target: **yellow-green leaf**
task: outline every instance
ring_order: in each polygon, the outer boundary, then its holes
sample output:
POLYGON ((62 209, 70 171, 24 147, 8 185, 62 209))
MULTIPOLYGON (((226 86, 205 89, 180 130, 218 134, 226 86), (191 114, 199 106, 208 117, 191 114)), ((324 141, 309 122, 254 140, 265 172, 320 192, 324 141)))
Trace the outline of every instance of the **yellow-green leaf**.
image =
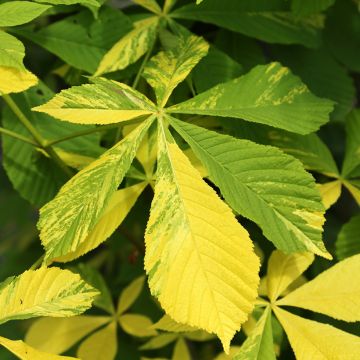
POLYGON ((229 349, 230 341, 253 308, 257 292, 259 261, 254 252, 252 243, 245 229, 238 223, 230 209, 217 195, 215 191, 203 181, 200 175, 175 143, 167 143, 162 121, 159 121, 157 181, 155 187, 155 194, 145 236, 146 247, 145 268, 149 276, 150 290, 159 300, 162 307, 175 321, 197 327, 218 335, 227 353, 229 349))
POLYGON ((314 260, 314 254, 307 252, 300 253, 286 254, 278 250, 274 250, 269 259, 268 266, 267 282, 268 296, 271 302, 274 302, 284 290, 304 272, 311 264, 314 260))
POLYGON ((26 335, 25 341, 30 345, 42 351, 57 354, 61 354, 69 349, 84 337, 101 326, 112 320, 108 317, 100 316, 75 316, 77 317, 58 319, 60 318, 43 318, 34 322, 29 329, 26 335))
POLYGON ((354 199, 360 207, 360 189, 353 184, 349 181, 343 181, 344 186, 346 187, 353 197, 354 199))
POLYGON ((183 338, 179 338, 175 345, 173 356, 172 355, 172 360, 191 360, 192 358, 191 354, 189 352, 188 346, 183 338))
POLYGON ((1 80, 0 85, 0 95, 12 93, 16 93, 24 91, 33 86, 37 84, 38 80, 36 76, 27 70, 25 69, 21 70, 13 67, 0 66, 0 76, 1 80))
POLYGON ((156 110, 153 103, 143 95, 125 84, 103 78, 91 78, 92 84, 87 84, 80 86, 75 86, 69 89, 62 91, 47 103, 33 108, 32 110, 46 113, 58 119, 74 123, 85 124, 107 124, 125 121, 144 115, 151 114, 156 110))
POLYGON ((283 305, 300 307, 324 314, 340 320, 351 322, 360 321, 360 282, 357 275, 360 273, 360 255, 355 255, 340 262, 330 268, 319 275, 314 279, 295 290, 277 302, 278 305, 283 305))
POLYGON ((155 91, 157 102, 161 107, 165 106, 171 94, 178 84, 183 81, 202 58, 207 54, 209 46, 203 38, 192 35, 188 37, 182 36, 178 38, 177 46, 172 50, 165 51, 159 53, 150 60, 145 69, 143 75, 147 81, 155 91))
POLYGON ((10 320, 23 319, 40 316, 64 317, 77 315, 88 309, 91 305, 98 291, 83 281, 80 276, 69 271, 56 268, 47 268, 43 267, 37 270, 29 270, 16 277, 7 279, 6 281, 0 284, 0 324, 10 320))
POLYGON ((157 14, 161 13, 161 9, 156 0, 133 0, 133 2, 147 9, 152 12, 157 14))
POLYGON ((136 314, 127 314, 119 316, 119 323, 123 330, 129 334, 133 336, 140 337, 148 337, 157 335, 157 331, 152 328, 153 322, 147 317, 142 315, 136 314))
POLYGON ((78 350, 77 355, 80 359, 93 360, 114 360, 117 352, 117 325, 115 320, 108 325, 100 330, 95 332, 84 341, 81 344, 78 350))
POLYGON ((120 295, 118 303, 118 307, 117 312, 119 315, 124 313, 127 309, 129 309, 136 300, 140 294, 144 286, 145 276, 141 276, 139 277, 133 281, 124 289, 120 295))
POLYGON ((104 210, 102 214, 94 228, 87 237, 74 252, 71 252, 63 256, 55 258, 57 262, 68 262, 77 258, 96 248, 109 237, 118 227, 130 212, 136 201, 146 187, 146 183, 144 182, 116 191, 111 197, 107 206, 104 210))
POLYGON ((331 359, 352 360, 358 360, 360 352, 360 337, 347 333, 329 325, 302 318, 279 308, 275 306, 274 311, 289 339, 292 348, 295 354, 297 360, 327 360, 331 359))
POLYGON ((138 21, 134 24, 135 28, 118 41, 105 55, 101 61, 95 75, 98 76, 106 73, 124 69, 129 65, 135 62, 148 51, 155 39, 158 22, 159 17, 155 16, 138 21))
POLYGON ((164 315, 158 322, 153 325, 153 328, 160 330, 171 332, 184 332, 197 331, 198 329, 194 327, 187 325, 179 323, 174 320, 169 316, 168 315, 164 315))
POLYGON ((214 360, 232 360, 235 355, 239 352, 240 348, 240 346, 231 346, 230 348, 229 355, 228 355, 225 353, 224 352, 219 354, 214 360))
POLYGON ((172 9, 175 4, 176 4, 177 0, 165 0, 165 2, 163 8, 163 12, 166 14, 172 9))
POLYGON ((78 173, 62 187, 56 197, 40 210, 40 219, 38 224, 41 240, 46 252, 46 259, 49 261, 75 252, 91 234, 102 217, 108 205, 130 166, 144 135, 153 121, 151 116, 120 142, 106 152, 98 159, 78 173))
POLYGON ((42 352, 35 349, 20 340, 15 340, 17 341, 7 339, 3 337, 0 337, 0 345, 4 346, 7 349, 19 358, 19 359, 24 360, 69 360, 73 359, 74 360, 78 358, 64 356, 60 356, 42 352))
POLYGON ((174 341, 178 338, 178 334, 174 334, 168 333, 170 334, 162 334, 155 337, 151 339, 139 348, 142 350, 152 350, 161 348, 169 344, 174 341))
POLYGON ((339 198, 341 194, 341 192, 342 184, 340 180, 336 180, 327 183, 321 184, 317 184, 320 194, 322 198, 322 201, 326 209, 330 208, 339 198))

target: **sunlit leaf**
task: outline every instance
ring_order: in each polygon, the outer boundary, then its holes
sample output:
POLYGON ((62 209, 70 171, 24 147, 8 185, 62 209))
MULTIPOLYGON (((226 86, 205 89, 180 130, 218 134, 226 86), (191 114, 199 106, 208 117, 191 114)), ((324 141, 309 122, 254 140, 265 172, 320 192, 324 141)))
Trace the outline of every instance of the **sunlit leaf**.
POLYGON ((124 289, 120 295, 118 303, 117 313, 120 315, 124 313, 127 309, 129 309, 139 296, 144 286, 144 282, 145 280, 144 276, 140 276, 142 277, 139 277, 133 281, 124 289))

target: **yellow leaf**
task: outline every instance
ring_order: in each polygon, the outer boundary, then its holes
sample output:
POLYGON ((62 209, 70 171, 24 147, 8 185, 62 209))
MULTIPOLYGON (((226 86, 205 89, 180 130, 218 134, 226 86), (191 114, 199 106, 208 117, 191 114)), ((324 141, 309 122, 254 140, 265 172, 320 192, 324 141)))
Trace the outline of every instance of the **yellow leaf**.
POLYGON ((323 204, 327 210, 329 208, 337 201, 341 194, 341 190, 342 184, 340 180, 336 180, 323 184, 317 184, 318 189, 319 189, 323 204))
POLYGON ((106 73, 124 69, 129 65, 137 61, 140 57, 146 53, 155 39, 156 30, 159 17, 155 16, 138 21, 134 24, 135 28, 119 40, 105 55, 101 61, 95 75, 98 76, 106 73))
POLYGON ((126 314, 119 317, 119 323, 123 330, 129 334, 134 336, 141 337, 146 337, 153 336, 157 335, 157 331, 152 328, 153 322, 147 317, 142 315, 136 314, 126 314))
POLYGON ((93 316, 80 316, 76 317, 60 319, 56 318, 45 318, 35 321, 27 332, 25 340, 29 345, 43 351, 56 354, 60 354, 66 351, 88 334, 111 320, 109 317, 93 316))
POLYGON ((146 248, 145 261, 145 268, 149 276, 150 290, 159 300, 162 307, 169 316, 178 322, 203 329, 208 332, 217 334, 222 341, 225 351, 228 352, 231 339, 253 309, 257 293, 259 261, 254 252, 252 243, 246 230, 238 223, 229 207, 219 198, 214 190, 204 182, 199 174, 175 143, 167 143, 162 122, 159 122, 157 180, 155 188, 155 195, 152 203, 150 216, 145 235, 146 248))
POLYGON ((208 174, 207 170, 202 163, 196 156, 191 148, 189 148, 183 151, 186 156, 188 157, 191 163, 196 170, 201 174, 202 178, 204 178, 208 176, 208 174))
POLYGON ((192 358, 187 345, 183 338, 179 338, 175 345, 174 352, 172 358, 172 360, 191 360, 192 358))
POLYGON ((24 91, 38 83, 38 80, 36 76, 24 68, 25 69, 18 69, 14 67, 0 66, 0 80, 1 78, 0 87, 0 95, 12 93, 16 93, 24 91))
POLYGON ((154 13, 159 14, 161 13, 161 9, 156 1, 157 0, 133 0, 133 2, 145 8, 154 13))
MULTIPOLYGON (((80 170, 88 165, 95 160, 93 157, 91 157, 71 152, 66 151, 60 148, 55 148, 56 152, 63 162, 67 165, 73 168, 80 170)), ((46 151, 45 154, 47 154, 46 151)), ((44 155, 47 156, 49 155, 44 155)))
POLYGON ((99 294, 98 291, 83 281, 80 276, 69 271, 56 268, 47 268, 43 267, 37 270, 29 270, 25 272, 17 277, 11 278, 0 284, 0 324, 10 320, 23 319, 40 316, 64 317, 77 315, 88 309, 91 305, 94 298, 99 294))
POLYGON ((295 290, 277 302, 277 305, 284 305, 300 307, 324 314, 340 320, 351 322, 360 321, 360 282, 358 276, 360 272, 360 255, 355 255, 340 262, 330 268, 319 275, 314 279, 295 290))
POLYGON ((22 341, 17 339, 16 341, 7 339, 3 337, 0 337, 0 345, 4 346, 7 349, 15 355, 22 360, 64 360, 68 359, 69 360, 73 359, 74 360, 78 358, 71 357, 54 355, 36 350, 22 341))
POLYGON ((143 289, 145 278, 144 276, 140 276, 131 283, 124 289, 120 295, 118 303, 118 307, 117 312, 119 315, 124 313, 127 309, 129 309, 138 297, 143 289))
POLYGON ((99 220, 84 242, 82 242, 78 248, 73 252, 71 252, 64 256, 54 259, 54 261, 61 262, 69 262, 83 255, 99 246, 102 243, 116 230, 126 217, 145 188, 147 184, 143 182, 117 191, 112 195, 108 204, 99 220))
POLYGON ((268 266, 267 282, 268 296, 271 302, 274 302, 284 290, 306 270, 314 260, 314 254, 306 252, 302 253, 285 254, 278 250, 276 250, 271 255, 269 259, 268 266))
POLYGON ((292 348, 295 354, 297 360, 355 360, 359 359, 360 349, 360 337, 347 333, 329 325, 316 322, 299 317, 277 307, 274 307, 274 311, 277 317, 284 329, 289 339, 292 348))
POLYGON ((351 194, 359 206, 360 206, 360 189, 355 186, 348 181, 343 181, 344 186, 348 189, 351 194))
POLYGON ((77 355, 80 359, 87 360, 114 360, 117 352, 117 325, 115 320, 108 325, 100 330, 95 332, 84 341, 81 344, 78 350, 77 355))
POLYGON ((229 355, 228 355, 225 353, 221 353, 213 360, 232 360, 234 356, 238 353, 241 347, 239 346, 231 346, 230 348, 229 355))

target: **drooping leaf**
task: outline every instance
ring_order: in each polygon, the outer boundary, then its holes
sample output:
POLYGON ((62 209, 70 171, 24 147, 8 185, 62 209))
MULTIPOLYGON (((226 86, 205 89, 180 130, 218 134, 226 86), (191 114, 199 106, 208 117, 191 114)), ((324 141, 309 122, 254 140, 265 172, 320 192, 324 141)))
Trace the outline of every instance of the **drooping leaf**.
POLYGON ((143 95, 127 85, 116 81, 103 78, 91 78, 92 84, 87 84, 80 86, 76 86, 62 91, 46 104, 33 108, 32 110, 46 113, 58 119, 80 124, 107 124, 125 121, 144 115, 152 114, 155 111, 154 104, 143 95))
POLYGON ((300 17, 305 17, 310 15, 316 13, 326 10, 329 7, 334 4, 335 0, 292 0, 291 5, 291 10, 294 14, 295 16, 300 17))
POLYGON ((65 318, 61 319, 55 318, 43 318, 38 320, 32 324, 27 333, 25 339, 26 343, 42 351, 57 354, 61 354, 69 349, 87 335, 110 321, 110 318, 98 316, 77 316, 70 318, 65 318))
POLYGON ((309 251, 327 258, 332 258, 326 250, 322 241, 322 225, 324 221, 324 210, 319 193, 311 176, 305 172, 298 161, 275 148, 266 146, 220 134, 171 118, 170 123, 189 144, 208 171, 210 178, 220 189, 227 202, 240 214, 256 222, 262 229, 265 236, 284 252, 309 251))
POLYGON ((136 279, 129 284, 122 292, 119 297, 117 311, 118 315, 122 315, 125 311, 129 309, 139 296, 144 286, 144 282, 145 280, 144 276, 141 276, 136 279))
POLYGON ((294 306, 307 309, 327 315, 337 319, 352 322, 360 320, 360 283, 354 274, 358 274, 360 270, 360 255, 355 255, 340 262, 333 266, 316 277, 316 278, 293 291, 277 302, 278 305, 294 306))
POLYGON ((205 183, 176 144, 167 142, 162 122, 159 121, 157 181, 155 187, 155 194, 145 236, 146 247, 145 268, 149 276, 149 283, 152 294, 158 298, 162 307, 175 321, 197 327, 218 335, 222 341, 225 351, 228 352, 230 341, 253 307, 258 281, 258 260, 253 251, 251 242, 246 231, 236 220, 228 206, 220 200, 212 188, 205 183))
POLYGON ((25 319, 38 316, 64 317, 77 315, 83 312, 89 308, 98 292, 82 280, 79 275, 74 274, 67 270, 62 270, 58 268, 47 268, 43 267, 37 270, 29 270, 18 276, 7 280, 0 285, 0 323, 4 323, 10 320, 25 319))
POLYGON ((360 253, 360 214, 359 214, 352 217, 349 222, 346 223, 341 229, 338 235, 336 242, 336 256, 340 261, 350 256, 355 255, 360 253))
POLYGON ((46 250, 46 259, 49 260, 75 252, 88 237, 95 228, 130 166, 139 145, 144 135, 153 121, 152 116, 136 128, 133 132, 112 148, 107 151, 97 160, 74 176, 70 181, 63 186, 55 198, 40 210, 40 219, 38 224, 42 243, 46 250))
POLYGON ((83 11, 75 15, 67 17, 42 28, 37 31, 32 31, 24 29, 16 30, 15 33, 32 41, 54 54, 71 66, 85 71, 91 74, 95 72, 101 60, 119 38, 123 36, 132 29, 132 24, 128 17, 124 15, 121 11, 115 11, 109 7, 105 7, 99 11, 98 20, 94 20, 91 14, 87 11, 83 11))
POLYGON ((108 325, 100 330, 95 332, 84 341, 81 344, 77 352, 77 356, 81 359, 92 360, 112 360, 115 358, 117 351, 117 337, 116 330, 117 328, 115 320, 108 325))
POLYGON ((274 360, 276 359, 274 351, 273 339, 271 323, 271 312, 269 308, 266 308, 264 312, 260 318, 257 322, 256 326, 253 330, 250 335, 242 345, 239 352, 232 358, 235 360, 246 360, 250 359, 259 360, 274 360))
POLYGON ((139 5, 156 14, 157 14, 161 13, 161 9, 156 0, 133 0, 134 3, 139 5))
POLYGON ((319 98, 313 95, 303 83, 286 68, 277 63, 262 66, 258 66, 245 75, 226 83, 219 85, 180 104, 168 108, 168 112, 242 118, 246 120, 264 124, 301 134, 306 134, 314 131, 328 121, 328 115, 333 109, 332 101, 319 98), (288 121, 291 116, 292 122, 288 121))
POLYGON ((360 342, 359 337, 345 332, 329 325, 302 318, 279 308, 275 306, 274 311, 281 324, 285 330, 297 360, 308 360, 310 353, 313 359, 332 359, 336 358, 341 359, 349 359, 356 360, 360 351, 360 342))
POLYGON ((0 27, 4 27, 21 25, 29 22, 39 16, 52 6, 38 4, 28 1, 10 1, 0 4, 0 27))
POLYGON ((273 43, 293 44, 296 43, 311 47, 316 47, 320 42, 320 35, 319 31, 323 26, 323 18, 317 15, 304 19, 297 19, 291 12, 287 3, 280 0, 260 0, 256 1, 250 0, 228 0, 223 3, 217 0, 207 0, 199 5, 193 4, 186 5, 172 12, 172 16, 177 18, 195 20, 209 23, 268 42, 273 43))
POLYGON ((147 65, 143 74, 149 84, 154 88, 158 104, 162 107, 165 106, 171 94, 178 84, 182 82, 196 65, 207 53, 209 45, 201 38, 193 35, 186 38, 180 37, 178 41, 178 46, 173 50, 161 52, 152 58, 147 65))
POLYGON ((157 331, 152 328, 153 322, 147 317, 142 315, 136 314, 126 314, 120 316, 118 320, 120 325, 125 332, 133 336, 140 337, 148 337, 157 335, 157 331))
POLYGON ((156 30, 158 23, 158 17, 157 16, 138 21, 134 24, 135 28, 120 39, 104 56, 100 63, 95 75, 98 76, 106 73, 124 69, 129 65, 135 62, 148 51, 152 44, 155 40, 156 30))
POLYGON ((22 360, 72 360, 70 359, 76 360, 77 358, 65 356, 60 356, 42 352, 38 350, 33 348, 22 341, 18 340, 14 341, 0 336, 0 345, 3 346, 15 355, 22 360))
POLYGON ((342 186, 342 184, 340 180, 337 180, 322 184, 317 184, 319 189, 323 204, 324 204, 325 208, 326 209, 330 208, 339 198, 341 194, 342 186))

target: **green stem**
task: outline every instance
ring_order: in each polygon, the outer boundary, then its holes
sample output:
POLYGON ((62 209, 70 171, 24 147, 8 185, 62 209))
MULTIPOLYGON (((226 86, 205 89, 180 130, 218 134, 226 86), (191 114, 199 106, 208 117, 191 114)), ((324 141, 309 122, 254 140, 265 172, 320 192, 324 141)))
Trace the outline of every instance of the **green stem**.
POLYGON ((61 159, 52 147, 46 147, 45 141, 37 130, 9 95, 2 95, 2 97, 9 107, 17 117, 23 125, 30 133, 39 147, 43 148, 52 159, 63 171, 65 173, 71 178, 73 174, 72 172, 61 159))
POLYGON ((21 135, 17 133, 4 128, 0 127, 0 133, 2 133, 9 136, 17 139, 32 145, 34 146, 38 146, 38 144, 34 141, 33 140, 21 135))
POLYGON ((37 259, 33 265, 31 266, 29 270, 36 270, 42 263, 44 259, 45 255, 42 255, 41 257, 37 259))

